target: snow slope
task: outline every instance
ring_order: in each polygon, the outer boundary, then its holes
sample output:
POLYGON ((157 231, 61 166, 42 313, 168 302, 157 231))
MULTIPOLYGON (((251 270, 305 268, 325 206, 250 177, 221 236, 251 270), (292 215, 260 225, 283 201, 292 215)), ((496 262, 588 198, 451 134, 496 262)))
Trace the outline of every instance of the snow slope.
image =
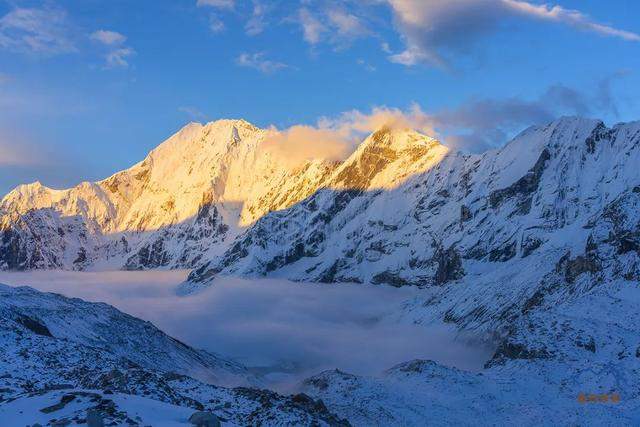
POLYGON ((3 198, 0 204, 0 268, 12 270, 39 269, 141 269, 163 267, 189 267, 202 258, 218 252, 241 230, 266 212, 288 206, 313 192, 329 164, 312 161, 293 167, 260 145, 271 131, 258 129, 243 120, 221 120, 204 125, 189 124, 155 149, 141 162, 100 182, 92 183, 86 182, 66 191, 47 188, 38 182, 18 187, 3 198))
POLYGON ((105 304, 84 301, 36 291, 30 288, 13 288, 0 285, 0 418, 2 425, 27 425, 84 420, 88 410, 99 411, 108 425, 188 425, 188 417, 198 409, 214 412, 227 425, 343 425, 342 421, 330 413, 322 403, 303 395, 285 397, 269 391, 256 388, 225 388, 215 385, 232 377, 245 383, 254 381, 251 375, 240 365, 189 347, 165 335, 150 324, 122 313, 105 304))

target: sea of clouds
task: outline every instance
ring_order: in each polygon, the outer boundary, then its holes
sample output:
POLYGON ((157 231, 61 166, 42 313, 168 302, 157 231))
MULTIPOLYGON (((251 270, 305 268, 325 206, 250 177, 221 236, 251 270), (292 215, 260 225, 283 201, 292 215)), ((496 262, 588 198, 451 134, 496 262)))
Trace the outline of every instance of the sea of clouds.
POLYGON ((43 272, 13 273, 0 272, 0 283, 12 285, 27 285, 43 291, 54 292, 91 301, 108 303, 127 313, 151 322, 167 333, 193 346, 233 358, 264 375, 271 387, 287 392, 300 380, 323 370, 336 368, 356 374, 375 375, 395 364, 418 358, 429 359, 465 370, 479 370, 491 354, 491 348, 467 343, 455 338, 454 330, 444 324, 427 327, 397 320, 402 304, 419 293, 419 289, 345 284, 335 285, 290 282, 285 280, 220 278, 207 290, 188 296, 176 296, 176 286, 186 278, 187 271, 113 272, 76 272, 47 271, 43 272))

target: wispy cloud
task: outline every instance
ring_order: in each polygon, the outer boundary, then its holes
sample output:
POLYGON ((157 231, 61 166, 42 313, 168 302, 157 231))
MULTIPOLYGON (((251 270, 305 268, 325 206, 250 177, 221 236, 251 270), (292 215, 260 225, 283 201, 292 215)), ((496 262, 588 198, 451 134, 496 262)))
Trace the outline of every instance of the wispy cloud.
POLYGON ((335 29, 339 37, 343 37, 349 39, 353 39, 367 35, 370 33, 366 26, 359 17, 341 8, 333 8, 327 11, 327 17, 331 27, 335 29))
POLYGON ((629 41, 640 41, 640 34, 615 28, 610 26, 593 21, 590 17, 576 10, 566 9, 560 6, 551 6, 543 4, 539 5, 533 4, 525 1, 513 0, 501 0, 505 5, 515 12, 521 13, 526 16, 543 20, 561 23, 573 26, 580 29, 597 33, 601 35, 616 37, 629 41))
POLYGON ((368 62, 361 58, 356 60, 356 63, 364 68, 366 71, 370 72, 374 72, 378 69, 376 67, 368 62))
POLYGON ((327 31, 324 25, 314 15, 308 8, 303 8, 298 11, 298 20, 303 32, 303 37, 305 41, 313 45, 319 43, 321 40, 322 34, 327 31))
POLYGON ((50 7, 31 8, 15 7, 0 19, 0 47, 11 51, 48 56, 73 52, 77 51, 77 47, 72 39, 67 14, 63 9, 50 7))
POLYGON ((209 17, 209 28, 211 32, 215 34, 223 32, 226 28, 226 26, 224 22, 220 17, 215 14, 210 14, 209 17))
POLYGON ((617 99, 613 90, 614 83, 628 74, 628 70, 622 70, 605 77, 593 83, 592 89, 583 91, 561 84, 552 85, 535 97, 525 98, 514 96, 501 99, 488 98, 471 100, 455 108, 440 110, 430 115, 431 124, 438 135, 450 146, 470 152, 480 152, 503 145, 511 137, 528 126, 544 124, 564 115, 617 117, 618 113, 617 99))
POLYGON ((129 66, 128 58, 136 54, 135 50, 125 45, 127 37, 120 33, 108 30, 98 30, 91 34, 90 38, 106 47, 107 51, 105 54, 106 68, 128 68, 129 66))
POLYGON ((302 30, 304 40, 311 45, 316 45, 322 42, 326 42, 337 47, 343 47, 347 46, 357 39, 374 34, 369 29, 363 19, 350 11, 345 6, 337 6, 333 4, 328 7, 312 9, 305 7, 298 10, 297 17, 294 21, 297 22, 302 30))
POLYGON ((224 20, 218 15, 224 11, 233 11, 236 5, 234 0, 197 0, 196 5, 200 7, 215 9, 217 13, 209 13, 209 28, 211 32, 215 34, 223 32, 226 28, 224 20))
POLYGON ((198 121, 205 121, 207 117, 206 114, 201 111, 195 107, 191 106, 182 106, 178 108, 178 112, 179 111, 187 115, 191 120, 198 121))
POLYGON ((253 7, 251 15, 245 25, 245 30, 247 35, 254 36, 259 34, 263 32, 266 26, 266 16, 269 9, 269 6, 265 3, 259 0, 253 0, 253 7))
POLYGON ((121 45, 126 41, 126 37, 118 32, 106 30, 99 30, 92 33, 90 37, 94 40, 101 42, 101 43, 109 46, 114 45, 121 45))
POLYGON ((266 74, 270 74, 282 69, 287 68, 288 64, 267 59, 264 52, 260 52, 258 53, 243 53, 236 59, 236 63, 240 66, 252 68, 266 74))
POLYGON ((446 65, 451 52, 468 51, 486 35, 496 30, 500 24, 510 19, 526 19, 552 22, 603 35, 615 37, 629 41, 640 41, 640 35, 599 23, 580 11, 567 9, 560 6, 539 5, 519 0, 466 0, 452 1, 430 0, 385 0, 391 8, 396 26, 405 43, 405 50, 390 55, 389 59, 394 62, 409 66, 424 63, 439 66, 446 65))

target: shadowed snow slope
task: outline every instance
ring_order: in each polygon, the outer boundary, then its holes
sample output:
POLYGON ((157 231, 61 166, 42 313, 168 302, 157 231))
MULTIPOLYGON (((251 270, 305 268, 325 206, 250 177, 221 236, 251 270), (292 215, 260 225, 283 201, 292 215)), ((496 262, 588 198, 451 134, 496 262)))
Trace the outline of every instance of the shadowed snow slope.
POLYGON ((225 388, 210 384, 231 377, 246 383, 252 377, 240 365, 225 361, 208 353, 195 350, 167 336, 148 323, 124 314, 105 304, 90 303, 53 294, 42 293, 26 287, 14 288, 0 285, 0 419, 3 425, 31 425, 37 422, 49 425, 66 425, 74 422, 83 423, 89 409, 99 412, 108 425, 190 425, 188 417, 197 410, 213 411, 222 420, 232 425, 345 425, 342 421, 330 413, 323 404, 305 396, 284 397, 272 392, 251 388, 225 388), (193 379, 191 373, 208 381, 204 382, 193 379))

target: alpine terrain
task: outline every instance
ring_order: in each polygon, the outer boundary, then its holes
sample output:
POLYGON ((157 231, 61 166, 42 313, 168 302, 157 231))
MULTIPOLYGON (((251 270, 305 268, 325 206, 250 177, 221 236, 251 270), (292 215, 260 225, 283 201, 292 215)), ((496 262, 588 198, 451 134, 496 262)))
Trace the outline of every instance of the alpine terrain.
POLYGON ((44 407, 59 398, 114 406, 129 394, 189 408, 205 408, 237 424, 423 425, 484 423, 528 425, 601 423, 611 425, 634 425, 640 422, 640 327, 636 321, 640 304, 640 121, 607 127, 602 121, 566 116, 546 125, 527 128, 504 147, 476 155, 454 152, 436 140, 409 129, 383 127, 371 134, 343 161, 310 160, 293 165, 263 145, 271 133, 241 120, 222 120, 204 125, 191 123, 151 152, 143 161, 104 180, 58 191, 36 183, 18 187, 0 201, 0 268, 8 270, 53 269, 77 270, 183 268, 193 270, 178 292, 189 295, 214 284, 216 277, 229 276, 283 278, 301 282, 366 283, 420 287, 420 296, 406 302, 402 311, 394 314, 398 321, 428 325, 444 321, 463 334, 495 345, 498 350, 480 373, 465 372, 422 360, 408 361, 372 378, 339 371, 322 372, 299 385, 304 393, 290 398, 252 388, 223 388, 209 384, 260 386, 260 381, 223 357, 191 349, 145 323, 110 308, 25 289, 0 288, 2 356, 2 408, 38 396, 44 407))

